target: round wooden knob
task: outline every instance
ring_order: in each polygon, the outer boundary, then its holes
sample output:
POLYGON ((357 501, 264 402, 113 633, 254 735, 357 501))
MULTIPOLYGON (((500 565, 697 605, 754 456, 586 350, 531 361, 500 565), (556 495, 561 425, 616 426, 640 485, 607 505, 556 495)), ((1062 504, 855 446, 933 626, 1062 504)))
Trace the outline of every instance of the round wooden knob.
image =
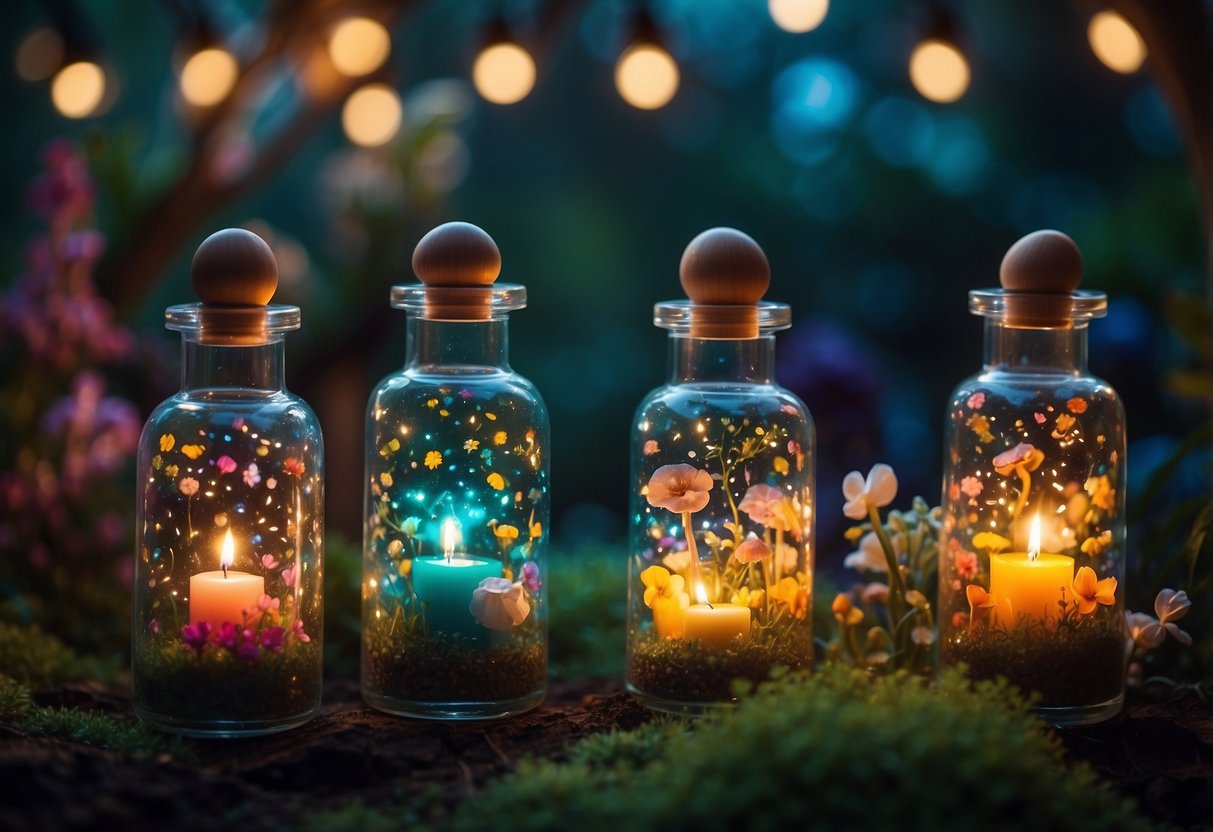
POLYGON ((1007 322, 1013 325, 1032 326, 1053 326, 1069 324, 1072 307, 1071 295, 1081 283, 1083 268, 1081 252, 1073 240, 1063 233, 1053 230, 1040 230, 1024 236, 1007 251, 1000 266, 1000 282, 1006 294, 1007 322))
POLYGON ((464 222, 449 222, 432 229, 418 243, 414 250, 412 261, 414 272, 427 288, 425 317, 429 319, 475 321, 491 319, 492 292, 489 288, 500 274, 502 261, 500 251, 491 236, 477 226, 464 222))
POLYGON ((205 239, 196 251, 191 264, 191 284, 202 303, 211 306, 266 306, 276 290, 278 276, 276 260, 268 244, 256 234, 241 228, 228 228, 214 233, 205 239))
POLYGON ((758 305, 770 284, 770 267, 764 252, 752 238, 736 229, 721 227, 704 231, 693 239, 684 251, 680 265, 680 281, 691 302, 691 337, 716 338, 752 338, 758 335, 758 305))

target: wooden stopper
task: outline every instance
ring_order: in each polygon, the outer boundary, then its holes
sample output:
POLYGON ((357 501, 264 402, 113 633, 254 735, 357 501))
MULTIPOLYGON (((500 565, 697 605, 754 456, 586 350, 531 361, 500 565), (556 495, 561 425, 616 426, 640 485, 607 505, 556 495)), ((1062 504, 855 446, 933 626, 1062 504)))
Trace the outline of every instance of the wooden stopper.
POLYGON ((227 228, 212 234, 198 247, 191 264, 191 283, 202 304, 200 319, 200 339, 202 343, 218 345, 253 345, 265 343, 266 306, 275 292, 278 278, 276 260, 270 247, 257 235, 242 228, 227 228))
POLYGON ((755 338, 759 333, 757 305, 769 287, 770 279, 769 263, 763 251, 751 237, 733 228, 719 227, 704 231, 694 238, 684 251, 680 265, 680 280, 684 290, 692 302, 690 333, 692 337, 732 339, 755 338))
POLYGON ((426 287, 425 317, 433 320, 484 321, 491 319, 492 295, 491 286, 501 272, 501 254, 494 240, 479 227, 465 222, 449 222, 432 229, 418 242, 413 254, 412 263, 415 274, 426 287))
POLYGON ((1080 250, 1069 236, 1054 230, 1040 230, 1024 236, 1007 251, 1000 266, 1000 282, 1006 294, 1006 322, 1012 326, 1035 327, 1065 326, 1071 324, 1072 295, 1081 282, 1083 266, 1080 250))

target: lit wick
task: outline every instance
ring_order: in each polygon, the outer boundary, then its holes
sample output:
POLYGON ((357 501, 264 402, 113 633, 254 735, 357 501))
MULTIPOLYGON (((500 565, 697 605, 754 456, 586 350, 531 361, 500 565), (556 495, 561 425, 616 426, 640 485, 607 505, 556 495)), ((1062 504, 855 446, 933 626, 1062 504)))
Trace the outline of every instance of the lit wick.
POLYGON ((698 603, 706 605, 710 609, 715 609, 708 600, 702 583, 696 583, 696 596, 698 603))
POLYGON ((459 531, 454 519, 449 518, 442 523, 440 537, 440 541, 444 551, 445 557, 448 563, 452 560, 453 552, 459 537, 459 531))
POLYGON ((224 540, 221 549, 221 559, 220 566, 225 579, 228 577, 228 569, 234 561, 234 543, 230 527, 226 532, 224 540))
POLYGON ((1030 528, 1029 540, 1027 553, 1029 561, 1034 561, 1038 558, 1041 547, 1041 528, 1039 515, 1035 515, 1032 521, 1030 528))

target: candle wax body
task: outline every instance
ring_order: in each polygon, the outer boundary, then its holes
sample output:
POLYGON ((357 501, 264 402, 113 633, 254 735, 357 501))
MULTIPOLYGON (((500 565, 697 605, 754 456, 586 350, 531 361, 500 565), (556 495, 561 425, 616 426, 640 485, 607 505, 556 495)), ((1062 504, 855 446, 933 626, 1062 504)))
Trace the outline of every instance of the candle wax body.
POLYGON ((684 626, 685 637, 689 640, 699 640, 706 646, 716 648, 726 648, 739 634, 743 639, 749 636, 751 615, 749 607, 732 604, 717 604, 710 606, 703 604, 695 604, 685 609, 684 626))
POLYGON ((220 570, 200 573, 190 576, 189 593, 189 620, 191 624, 206 620, 214 628, 226 622, 243 625, 245 611, 256 607, 264 591, 264 577, 229 569, 226 574, 220 570))
POLYGON ((449 559, 445 556, 414 557, 412 569, 413 590, 417 597, 425 606, 425 615, 431 635, 438 632, 482 638, 486 632, 469 611, 473 593, 484 579, 502 577, 501 562, 455 552, 449 559))
POLYGON ((991 554, 991 594, 1010 603, 1012 620, 999 622, 1010 629, 1023 615, 1034 621, 1055 622, 1059 615, 1059 605, 1064 593, 1069 597, 1074 575, 1074 558, 1058 554, 1042 553, 1034 560, 1024 553, 991 554))

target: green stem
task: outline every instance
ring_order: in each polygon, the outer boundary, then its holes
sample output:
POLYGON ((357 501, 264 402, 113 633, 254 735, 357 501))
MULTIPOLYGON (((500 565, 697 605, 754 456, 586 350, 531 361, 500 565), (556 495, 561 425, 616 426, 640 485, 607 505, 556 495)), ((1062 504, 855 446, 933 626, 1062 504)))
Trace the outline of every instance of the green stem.
POLYGON ((697 587, 701 585, 701 579, 699 555, 691 520, 692 514, 688 511, 684 511, 681 515, 690 555, 691 597, 695 598, 697 587))
POLYGON ((897 631, 905 612, 905 591, 893 545, 886 532, 876 506, 869 506, 869 516, 873 530, 876 535, 884 553, 889 571, 889 579, 890 591, 889 603, 890 623, 897 622, 893 633, 895 645, 897 641, 897 631))

